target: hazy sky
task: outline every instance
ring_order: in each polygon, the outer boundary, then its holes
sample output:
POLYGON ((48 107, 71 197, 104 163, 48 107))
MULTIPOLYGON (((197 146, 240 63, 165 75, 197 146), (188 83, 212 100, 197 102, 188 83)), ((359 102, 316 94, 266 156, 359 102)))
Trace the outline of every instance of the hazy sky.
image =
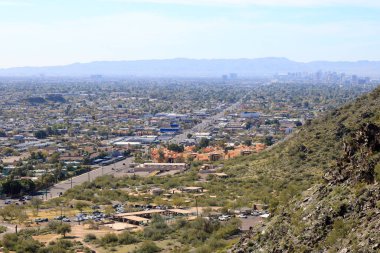
POLYGON ((297 61, 326 60, 380 60, 380 1, 376 0, 0 0, 0 67, 56 65, 101 60, 127 60, 175 58, 179 57, 196 58, 252 58, 272 56, 286 57, 297 61))

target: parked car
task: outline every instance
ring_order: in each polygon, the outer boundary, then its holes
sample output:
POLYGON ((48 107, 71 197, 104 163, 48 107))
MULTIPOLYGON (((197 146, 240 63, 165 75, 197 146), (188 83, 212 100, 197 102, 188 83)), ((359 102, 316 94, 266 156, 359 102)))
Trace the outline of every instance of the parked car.
POLYGON ((76 222, 81 222, 85 221, 85 219, 81 217, 77 217, 73 220, 76 222))
POLYGON ((55 220, 61 220, 67 217, 63 216, 58 216, 53 219, 55 220))
POLYGON ((230 216, 226 215, 223 215, 218 218, 220 221, 226 221, 230 219, 230 216))
POLYGON ((254 216, 259 216, 260 214, 261 213, 257 211, 253 211, 252 214, 254 216))
POLYGON ((8 199, 7 201, 6 199, 4 203, 7 204, 5 205, 12 204, 12 201, 8 199))
POLYGON ((239 218, 247 218, 247 215, 243 214, 240 214, 236 216, 239 218))
POLYGON ((65 218, 62 219, 63 222, 71 222, 71 220, 70 219, 65 217, 65 218))
POLYGON ((48 218, 37 218, 36 217, 35 222, 48 222, 48 218))

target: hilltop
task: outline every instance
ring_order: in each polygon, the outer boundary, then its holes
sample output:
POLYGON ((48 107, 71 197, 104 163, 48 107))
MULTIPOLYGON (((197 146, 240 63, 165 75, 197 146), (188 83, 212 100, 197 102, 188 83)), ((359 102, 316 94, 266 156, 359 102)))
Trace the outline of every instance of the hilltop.
POLYGON ((333 111, 324 117, 311 122, 302 128, 295 137, 256 157, 253 157, 247 172, 240 172, 252 178, 259 172, 269 177, 288 179, 283 188, 286 193, 291 186, 295 189, 290 196, 278 204, 274 216, 267 225, 251 231, 241 239, 232 251, 237 252, 377 252, 380 248, 380 176, 380 87, 369 94, 365 95, 353 102, 333 111))

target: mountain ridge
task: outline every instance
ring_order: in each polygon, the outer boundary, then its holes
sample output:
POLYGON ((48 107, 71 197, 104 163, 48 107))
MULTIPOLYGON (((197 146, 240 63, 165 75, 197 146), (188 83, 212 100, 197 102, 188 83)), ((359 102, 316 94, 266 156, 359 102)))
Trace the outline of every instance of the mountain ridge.
MULTIPOLYGON (((268 155, 277 162, 276 156, 280 156, 284 164, 277 163, 267 169, 299 174, 309 170, 314 174, 317 170, 320 179, 307 185, 308 189, 296 193, 278 206, 274 215, 267 224, 252 230, 241 238, 237 245, 230 251, 234 253, 257 252, 337 252, 341 253, 356 252, 380 252, 380 246, 380 109, 380 87, 372 92, 363 96, 355 101, 333 111, 321 119, 317 119, 301 129, 300 134, 282 144, 268 155), (322 161, 314 155, 318 152, 318 157, 326 157, 322 167, 322 161), (304 168, 303 172, 297 169, 294 165, 304 168), (290 153, 282 150, 294 150, 290 153), (302 155, 302 159, 295 158, 302 155), (298 147, 302 147, 297 149, 291 147, 298 147)), ((255 164, 260 164, 260 159, 255 160, 255 164)), ((303 176, 304 185, 308 180, 303 176)), ((251 166, 250 170, 255 168, 251 166)))
POLYGON ((88 76, 93 75, 116 76, 159 77, 220 77, 225 74, 236 73, 242 77, 256 77, 271 76, 291 72, 308 72, 327 71, 344 72, 348 74, 354 74, 375 77, 380 77, 380 61, 369 61, 365 60, 357 61, 321 61, 301 62, 293 61, 283 57, 266 57, 251 59, 246 58, 232 59, 195 59, 181 58, 157 60, 109 61, 97 61, 86 63, 74 63, 66 65, 39 67, 24 67, 4 68, 0 69, 0 76, 37 76, 42 74, 49 76, 88 76))

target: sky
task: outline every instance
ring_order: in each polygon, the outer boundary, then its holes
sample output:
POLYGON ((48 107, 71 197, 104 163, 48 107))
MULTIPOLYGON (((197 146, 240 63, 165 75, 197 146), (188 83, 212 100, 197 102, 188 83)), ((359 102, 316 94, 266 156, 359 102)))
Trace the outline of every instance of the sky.
POLYGON ((285 57, 293 60, 305 62, 317 60, 342 61, 371 60, 380 60, 380 1, 376 0, 0 0, 0 68, 27 66, 41 66, 62 65, 79 62, 118 60, 164 59, 179 58, 218 59, 276 57, 285 57))

